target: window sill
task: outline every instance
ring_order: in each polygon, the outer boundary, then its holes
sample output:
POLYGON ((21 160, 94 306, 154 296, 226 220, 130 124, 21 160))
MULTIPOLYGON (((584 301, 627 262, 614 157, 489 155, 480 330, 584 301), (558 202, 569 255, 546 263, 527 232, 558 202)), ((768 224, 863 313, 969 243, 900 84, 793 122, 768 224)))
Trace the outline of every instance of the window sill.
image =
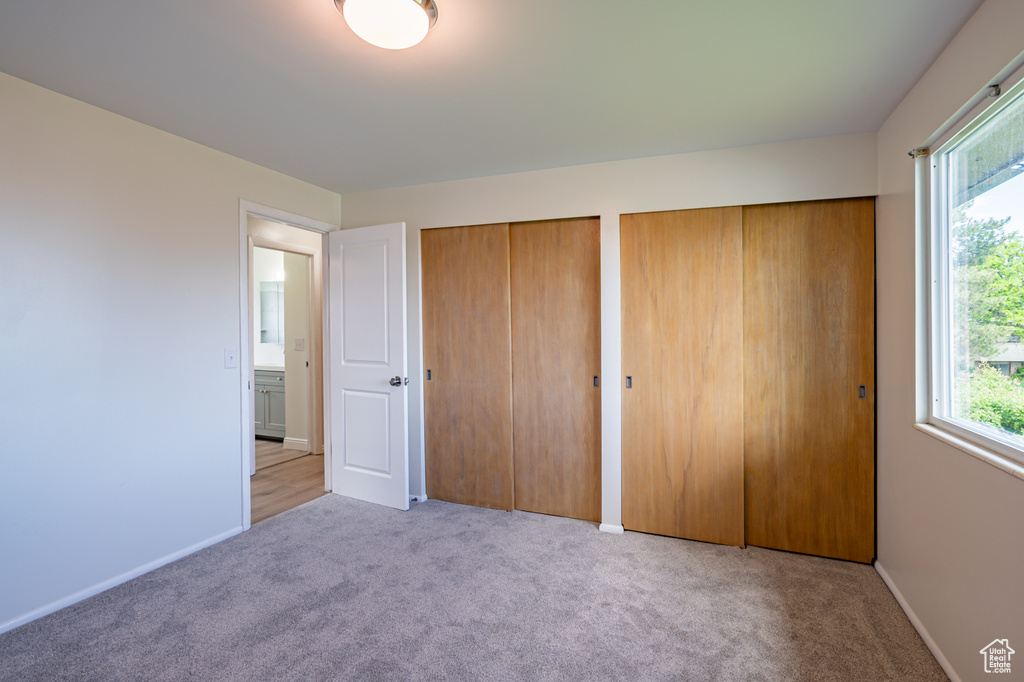
POLYGON ((916 423, 915 428, 935 438, 1024 481, 1024 466, 1009 460, 1002 456, 930 424, 924 423, 916 423))

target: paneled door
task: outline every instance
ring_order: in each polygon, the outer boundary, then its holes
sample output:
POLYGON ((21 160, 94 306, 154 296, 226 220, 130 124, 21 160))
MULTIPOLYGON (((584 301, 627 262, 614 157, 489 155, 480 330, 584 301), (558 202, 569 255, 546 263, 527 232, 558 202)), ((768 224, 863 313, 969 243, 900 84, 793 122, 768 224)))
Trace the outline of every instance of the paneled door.
POLYGON ((514 442, 515 508, 523 510, 596 521, 601 517, 600 274, 600 220, 595 218, 519 223, 510 226, 514 442))
POLYGON ((505 224, 423 230, 421 234, 425 412, 426 481, 428 497, 458 503, 508 510, 514 509, 512 429, 511 340, 509 272, 509 226, 505 224))
POLYGON ((330 440, 332 452, 332 488, 335 493, 401 509, 409 509, 407 407, 406 256, 404 223, 387 225, 338 231, 328 233, 328 326, 330 334, 329 374, 330 416, 330 440))
POLYGON ((870 198, 744 207, 744 316, 746 531, 748 544, 869 563, 874 556, 874 203, 870 198))
POLYGON ((742 210, 738 207, 621 215, 622 328, 623 388, 622 458, 623 524, 626 529, 733 545, 744 544, 743 487, 743 289, 742 210))

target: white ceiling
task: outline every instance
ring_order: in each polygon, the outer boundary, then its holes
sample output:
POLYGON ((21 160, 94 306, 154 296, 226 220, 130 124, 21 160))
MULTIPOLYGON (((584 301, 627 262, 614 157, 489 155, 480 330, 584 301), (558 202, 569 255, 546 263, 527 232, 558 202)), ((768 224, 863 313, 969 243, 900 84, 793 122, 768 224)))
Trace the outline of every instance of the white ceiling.
POLYGON ((544 168, 876 130, 982 1, 975 0, 438 0, 439 21, 423 43, 404 52, 385 51, 362 42, 350 31, 330 0, 0 0, 0 71, 340 193, 544 168))

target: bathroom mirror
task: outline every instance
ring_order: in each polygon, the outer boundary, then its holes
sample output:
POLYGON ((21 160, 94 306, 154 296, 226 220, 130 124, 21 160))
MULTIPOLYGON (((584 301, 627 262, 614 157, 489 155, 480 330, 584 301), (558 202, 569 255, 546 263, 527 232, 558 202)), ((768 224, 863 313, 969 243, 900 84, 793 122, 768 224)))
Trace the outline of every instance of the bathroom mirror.
POLYGON ((262 281, 260 285, 260 343, 284 343, 284 283, 280 281, 262 281))

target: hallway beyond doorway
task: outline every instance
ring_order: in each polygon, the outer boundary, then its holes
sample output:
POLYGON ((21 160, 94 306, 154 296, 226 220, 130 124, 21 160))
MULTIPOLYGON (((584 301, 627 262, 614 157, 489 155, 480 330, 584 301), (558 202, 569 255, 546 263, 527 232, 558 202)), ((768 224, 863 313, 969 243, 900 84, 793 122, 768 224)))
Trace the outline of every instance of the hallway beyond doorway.
POLYGON ((253 524, 324 495, 324 459, 322 455, 303 454, 293 450, 285 450, 279 442, 257 440, 257 472, 251 478, 251 520, 253 524))

